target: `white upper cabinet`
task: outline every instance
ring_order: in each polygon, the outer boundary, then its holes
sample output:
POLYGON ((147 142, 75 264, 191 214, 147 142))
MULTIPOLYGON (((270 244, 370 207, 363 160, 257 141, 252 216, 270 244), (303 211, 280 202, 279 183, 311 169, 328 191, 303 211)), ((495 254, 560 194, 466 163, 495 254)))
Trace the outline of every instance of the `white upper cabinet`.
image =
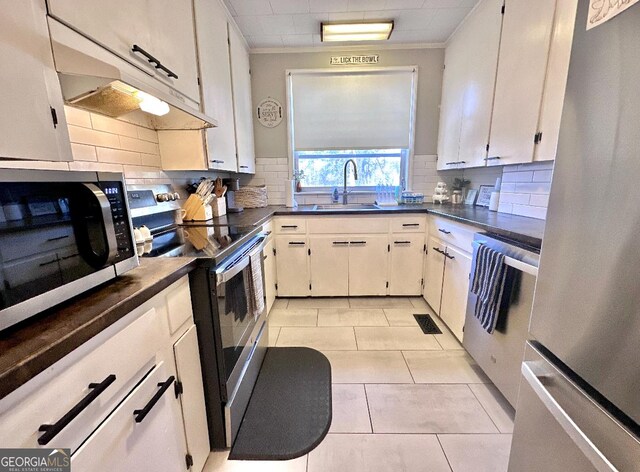
POLYGON ((231 78, 231 71, 227 17, 224 7, 216 0, 195 0, 194 5, 200 76, 201 84, 202 108, 204 113, 216 119, 218 123, 218 127, 206 130, 207 160, 209 169, 237 172, 238 168, 236 152, 234 112, 231 78))
POLYGON ((57 19, 155 77, 197 103, 200 103, 192 0, 139 0, 135 1, 117 0, 106 2, 98 0, 84 0, 80 2, 72 0, 48 0, 49 13, 57 19), (159 61, 167 70, 160 68, 151 59, 159 61), (142 50, 134 50, 134 45, 142 50))
POLYGON ((534 7, 529 0, 506 0, 502 39, 500 49, 493 116, 492 122, 488 165, 502 165, 531 162, 533 157, 545 79, 556 4, 556 0, 537 0, 534 7))
POLYGON ((572 40, 578 0, 563 0, 557 2, 547 68, 547 73, 538 128, 539 141, 535 149, 534 160, 539 161, 551 160, 555 159, 557 148, 561 118, 563 107, 571 52, 572 40))
POLYGON ((463 90, 464 96, 462 110, 462 118, 459 149, 459 160, 464 162, 463 167, 478 167, 484 165, 487 154, 494 96, 502 20, 501 12, 503 0, 486 0, 479 5, 473 16, 469 18, 465 28, 461 33, 461 39, 466 46, 465 51, 465 64, 467 72, 465 78, 463 90))
POLYGON ((253 122, 253 107, 252 102, 250 68, 249 53, 241 35, 233 25, 229 24, 229 41, 235 122, 236 149, 239 173, 255 173, 255 156, 253 122))
POLYGON ((567 77, 577 0, 541 0, 534 5, 528 0, 482 0, 452 38, 446 48, 438 148, 438 170, 491 165, 504 165, 554 159, 567 77))
POLYGON ((46 12, 42 1, 23 0, 18 2, 2 1, 3 8, 0 17, 0 61, 4 66, 0 75, 0 128, 0 158, 29 159, 55 161, 68 161, 72 160, 67 126, 64 113, 62 93, 54 66, 46 19, 46 12))

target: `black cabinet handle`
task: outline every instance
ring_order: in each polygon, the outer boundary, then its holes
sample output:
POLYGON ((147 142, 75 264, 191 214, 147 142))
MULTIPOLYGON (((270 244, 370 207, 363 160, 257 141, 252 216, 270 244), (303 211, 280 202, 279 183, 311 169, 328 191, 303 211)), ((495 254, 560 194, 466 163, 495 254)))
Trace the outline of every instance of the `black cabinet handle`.
POLYGON ((54 425, 46 424, 40 424, 39 431, 45 433, 37 439, 39 445, 46 445, 86 408, 102 393, 116 380, 116 376, 112 374, 100 383, 90 383, 88 386, 92 391, 73 407, 61 418, 54 425))
POLYGON ((136 423, 141 423, 167 390, 169 389, 175 380, 175 376, 170 376, 165 382, 157 384, 160 388, 143 409, 138 410, 134 410, 135 420, 136 423))
POLYGON ((68 235, 65 235, 56 237, 49 238, 45 241, 47 242, 51 242, 60 240, 65 239, 71 237, 68 235))
POLYGON ((366 245, 367 242, 365 241, 351 241, 350 244, 353 244, 366 245))
POLYGON ((451 234, 451 232, 443 229, 441 228, 439 228, 438 231, 444 234, 451 234))
POLYGON ((132 47, 132 52, 141 54, 142 55, 147 59, 149 63, 156 64, 156 66, 161 64, 160 61, 153 56, 145 50, 137 45, 138 44, 134 44, 132 47))
POLYGON ((249 167, 250 166, 242 165, 240 166, 239 167, 239 168, 243 168, 248 169, 249 167))
POLYGON ((455 259, 455 257, 450 255, 448 252, 445 252, 442 254, 446 257, 451 260, 455 259))
POLYGON ((147 59, 150 64, 155 64, 155 68, 160 70, 166 73, 168 77, 178 79, 178 75, 176 74, 165 66, 159 60, 142 48, 135 44, 132 47, 132 52, 141 54, 147 59))
POLYGON ((287 244, 291 245, 304 245, 307 243, 303 242, 292 241, 287 244))
POLYGON ((281 225, 281 229, 286 229, 284 228, 291 229, 295 229, 299 227, 296 225, 281 225))
POLYGON ((347 241, 333 241, 333 245, 347 245, 350 243, 347 241))
POLYGON ((499 156, 491 156, 493 157, 489 157, 485 158, 486 161, 497 160, 501 159, 501 157, 499 156))
POLYGON ((437 247, 433 247, 433 250, 443 255, 446 255, 446 253, 438 248, 437 247))
POLYGON ((394 244, 398 245, 411 244, 411 241, 394 241, 394 244))
POLYGON ((418 227, 421 225, 418 223, 406 223, 401 226, 405 227, 418 227))
POLYGON ((222 164, 226 161, 220 160, 211 160, 210 162, 218 164, 222 164))

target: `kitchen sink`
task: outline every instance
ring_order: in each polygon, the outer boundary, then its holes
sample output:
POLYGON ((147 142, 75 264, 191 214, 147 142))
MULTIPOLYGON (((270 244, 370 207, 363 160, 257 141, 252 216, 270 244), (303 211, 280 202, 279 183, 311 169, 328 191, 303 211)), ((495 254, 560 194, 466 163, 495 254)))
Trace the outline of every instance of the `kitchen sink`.
POLYGON ((374 204, 359 204, 355 203, 353 204, 326 204, 328 205, 320 204, 314 205, 311 211, 342 211, 347 210, 351 211, 368 210, 377 210, 381 208, 374 204))

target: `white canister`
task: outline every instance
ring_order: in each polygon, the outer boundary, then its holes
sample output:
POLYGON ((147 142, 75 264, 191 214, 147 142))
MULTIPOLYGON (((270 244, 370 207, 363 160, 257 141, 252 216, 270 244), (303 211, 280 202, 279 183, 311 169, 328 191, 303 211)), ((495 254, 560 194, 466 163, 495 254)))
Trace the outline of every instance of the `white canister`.
POLYGON ((286 208, 294 208, 298 206, 295 200, 295 196, 296 180, 287 180, 285 185, 286 195, 286 208))
POLYGON ((491 194, 489 204, 489 210, 492 211, 497 211, 499 206, 500 192, 498 191, 493 191, 491 194))

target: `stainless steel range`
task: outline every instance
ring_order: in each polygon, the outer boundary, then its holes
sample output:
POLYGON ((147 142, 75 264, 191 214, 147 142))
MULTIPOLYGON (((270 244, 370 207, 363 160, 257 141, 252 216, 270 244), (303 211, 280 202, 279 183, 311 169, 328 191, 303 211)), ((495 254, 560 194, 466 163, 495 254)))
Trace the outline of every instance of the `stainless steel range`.
POLYGON ((263 252, 265 240, 260 228, 210 224, 181 225, 181 199, 170 185, 131 186, 128 193, 135 231, 138 236, 138 253, 143 257, 198 257, 197 267, 190 275, 192 303, 199 342, 211 444, 212 448, 231 447, 237 433, 266 352, 268 336, 263 282, 264 278, 263 252))

